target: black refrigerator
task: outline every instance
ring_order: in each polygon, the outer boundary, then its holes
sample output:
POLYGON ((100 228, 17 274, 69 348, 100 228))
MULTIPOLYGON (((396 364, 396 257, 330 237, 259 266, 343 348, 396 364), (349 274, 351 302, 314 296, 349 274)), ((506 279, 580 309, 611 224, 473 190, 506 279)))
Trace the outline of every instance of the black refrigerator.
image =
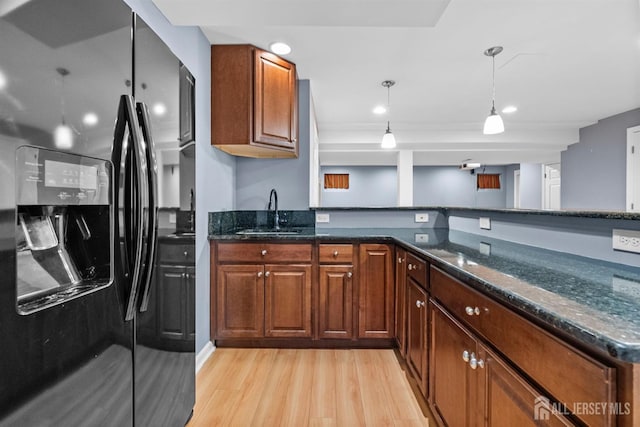
POLYGON ((0 426, 179 426, 187 424, 195 402, 195 344, 191 335, 177 345, 149 335, 163 309, 172 310, 171 304, 154 304, 158 296, 156 257, 158 250, 159 210, 163 165, 158 163, 156 153, 177 150, 180 136, 180 77, 186 70, 160 38, 122 0, 18 0, 0 3, 0 346, 0 426), (142 324, 146 334, 138 333, 142 324))

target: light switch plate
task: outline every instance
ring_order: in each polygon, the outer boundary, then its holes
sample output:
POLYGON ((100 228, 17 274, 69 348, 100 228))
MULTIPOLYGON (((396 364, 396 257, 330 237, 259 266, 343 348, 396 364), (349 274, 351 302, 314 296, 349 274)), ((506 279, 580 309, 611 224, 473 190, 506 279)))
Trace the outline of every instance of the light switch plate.
POLYGON ((428 243, 429 239, 429 235, 428 234, 420 233, 416 233, 415 236, 415 242, 418 243, 428 243))
POLYGON ((169 223, 174 224, 176 223, 176 213, 169 213, 169 223))
POLYGON ((480 217, 479 220, 479 225, 481 229, 491 230, 491 222, 490 218, 486 217, 480 217))
POLYGON ((429 214, 427 213, 416 213, 415 216, 415 222, 418 223, 425 223, 429 222, 429 214))
POLYGON ((330 214, 326 213, 316 213, 316 223, 329 223, 330 221, 330 214))

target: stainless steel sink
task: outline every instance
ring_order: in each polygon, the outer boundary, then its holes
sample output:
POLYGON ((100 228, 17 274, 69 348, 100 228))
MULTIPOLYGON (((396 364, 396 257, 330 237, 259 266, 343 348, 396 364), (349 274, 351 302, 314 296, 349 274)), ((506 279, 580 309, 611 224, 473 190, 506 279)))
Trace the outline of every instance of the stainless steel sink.
POLYGON ((241 235, 295 235, 300 233, 300 230, 281 230, 277 231, 273 230, 263 230, 250 229, 238 231, 234 234, 241 235))

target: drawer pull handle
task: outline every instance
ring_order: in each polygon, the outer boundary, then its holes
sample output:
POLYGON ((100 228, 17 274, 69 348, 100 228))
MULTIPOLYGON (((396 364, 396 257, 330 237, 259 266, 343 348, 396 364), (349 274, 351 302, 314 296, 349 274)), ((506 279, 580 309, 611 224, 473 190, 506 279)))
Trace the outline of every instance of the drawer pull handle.
POLYGON ((467 306, 465 308, 465 313, 470 316, 476 315, 480 315, 480 311, 479 307, 475 307, 467 306))
POLYGON ((402 263, 402 259, 400 256, 398 259, 398 263, 401 264, 402 263))
POLYGON ((425 306, 425 302, 423 301, 417 300, 416 303, 416 307, 419 308, 423 307, 425 306))
POLYGON ((334 257, 338 257, 339 253, 338 251, 334 251, 333 254, 334 257))
POLYGON ((408 268, 409 271, 413 270, 412 269, 412 264, 409 263, 407 268, 408 268))
POLYGON ((265 277, 269 277, 270 276, 270 272, 268 270, 265 274, 265 277))
POLYGON ((266 256, 267 255, 267 251, 268 250, 264 249, 261 251, 261 255, 263 256, 266 256))
POLYGON ((465 363, 470 361, 470 355, 468 351, 466 350, 465 349, 462 353, 462 358, 465 363))
POLYGON ((348 278, 352 278, 353 274, 352 272, 348 272, 347 275, 348 278))
POLYGON ((257 273, 258 278, 259 277, 262 277, 263 275, 263 271, 262 273, 261 271, 257 273))

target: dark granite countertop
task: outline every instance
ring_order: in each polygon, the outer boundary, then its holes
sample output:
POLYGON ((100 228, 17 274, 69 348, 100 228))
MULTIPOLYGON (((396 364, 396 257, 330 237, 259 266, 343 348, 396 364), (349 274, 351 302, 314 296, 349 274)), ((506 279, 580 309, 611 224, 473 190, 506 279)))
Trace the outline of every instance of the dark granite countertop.
POLYGON ((640 213, 636 212, 596 210, 552 210, 530 209, 496 208, 441 206, 417 206, 413 207, 315 207, 310 209, 320 212, 325 211, 408 211, 437 211, 447 215, 457 212, 476 212, 499 213, 527 215, 559 216, 568 217, 593 218, 617 220, 640 220, 640 213))
POLYGON ((500 301, 537 319, 549 327, 569 336, 584 344, 625 362, 640 363, 640 269, 533 247, 447 229, 324 229, 308 229, 293 235, 209 235, 210 240, 304 240, 341 241, 386 240, 393 241, 425 256, 435 265, 500 301))

